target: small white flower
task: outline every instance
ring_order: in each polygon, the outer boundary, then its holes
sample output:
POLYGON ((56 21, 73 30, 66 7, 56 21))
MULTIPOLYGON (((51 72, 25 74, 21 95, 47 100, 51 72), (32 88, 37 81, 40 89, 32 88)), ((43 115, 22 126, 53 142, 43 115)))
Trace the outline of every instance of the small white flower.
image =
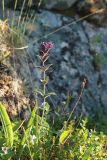
POLYGON ((7 154, 8 152, 8 147, 2 147, 2 152, 3 150, 4 154, 7 154))
POLYGON ((37 138, 35 137, 37 136, 33 135, 30 142, 31 142, 32 145, 34 145, 34 140, 37 138))

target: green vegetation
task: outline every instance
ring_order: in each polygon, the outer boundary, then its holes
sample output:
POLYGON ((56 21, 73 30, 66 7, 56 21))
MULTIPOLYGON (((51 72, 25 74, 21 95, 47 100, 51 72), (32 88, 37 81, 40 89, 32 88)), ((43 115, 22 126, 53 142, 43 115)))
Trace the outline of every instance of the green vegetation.
MULTIPOLYGON (((14 51, 14 49, 16 49, 21 47, 24 46, 24 45, 26 41, 26 39, 20 26, 19 28, 15 26, 15 27, 13 26, 11 27, 8 22, 8 20, 2 21, 1 19, 0 21, 0 62, 1 62, 6 58, 10 56, 14 51)), ((21 49, 17 49, 19 50, 21 49)))
POLYGON ((38 104, 38 98, 36 98, 35 106, 33 108, 31 112, 27 123, 18 119, 13 122, 12 123, 3 105, 0 102, 0 117, 2 124, 0 132, 0 157, 4 160, 47 160, 47 159, 52 160, 107 160, 106 146, 107 136, 102 132, 97 132, 93 129, 88 130, 87 125, 87 120, 82 120, 78 122, 78 123, 71 118, 72 111, 69 115, 69 117, 65 116, 66 115, 62 116, 60 112, 56 111, 53 113, 55 117, 54 124, 52 121, 51 115, 49 119, 50 111, 50 107, 47 101, 47 97, 51 96, 55 96, 55 93, 47 92, 46 90, 46 86, 48 83, 49 79, 46 74, 47 70, 51 67, 51 64, 47 65, 46 63, 49 57, 50 51, 53 47, 53 44, 50 42, 43 42, 40 47, 39 54, 38 56, 41 64, 39 67, 42 76, 41 83, 44 89, 36 89, 36 94, 35 92, 36 97, 42 96, 43 102, 39 107, 38 104), (41 114, 38 114, 39 108, 42 110, 41 114))
POLYGON ((107 60, 105 56, 103 55, 105 54, 99 53, 101 54, 96 54, 93 58, 93 65, 94 65, 96 69, 100 69, 101 66, 106 63, 107 60))
MULTIPOLYGON (((106 148, 106 144, 107 136, 102 133, 98 134, 95 130, 91 130, 89 131, 86 127, 87 120, 81 121, 81 122, 78 127, 76 127, 74 121, 71 120, 67 125, 66 121, 62 124, 60 125, 64 125, 62 129, 60 128, 56 130, 52 126, 52 124, 47 121, 45 115, 42 122, 42 119, 39 115, 35 114, 36 110, 35 106, 32 112, 27 125, 23 125, 19 122, 13 124, 13 128, 17 128, 14 132, 14 141, 13 146, 7 146, 6 139, 4 139, 3 133, 1 129, 0 136, 0 156, 3 160, 14 159, 19 159, 23 160, 24 159, 45 160, 49 159, 58 160, 89 160, 97 159, 95 160, 106 160, 107 156, 106 148)), ((11 132, 8 138, 10 138, 11 132)))

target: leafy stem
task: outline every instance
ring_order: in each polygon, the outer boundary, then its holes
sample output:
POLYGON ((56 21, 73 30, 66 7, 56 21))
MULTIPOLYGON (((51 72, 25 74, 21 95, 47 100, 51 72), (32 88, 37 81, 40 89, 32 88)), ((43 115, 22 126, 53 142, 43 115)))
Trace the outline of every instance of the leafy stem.
MULTIPOLYGON (((46 82, 45 84, 46 78, 46 72, 47 71, 43 70, 43 82, 42 80, 43 86, 43 96, 44 94, 43 99, 43 108, 42 117, 41 124, 42 124, 44 116, 45 111, 45 107, 46 97, 46 82)), ((43 60, 42 67, 45 68, 45 62, 43 60)))

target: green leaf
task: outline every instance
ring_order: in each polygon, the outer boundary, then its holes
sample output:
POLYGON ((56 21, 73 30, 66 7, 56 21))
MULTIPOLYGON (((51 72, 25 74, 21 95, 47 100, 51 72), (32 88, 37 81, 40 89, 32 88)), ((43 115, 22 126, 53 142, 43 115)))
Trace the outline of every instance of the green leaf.
POLYGON ((37 88, 35 91, 36 93, 37 95, 37 93, 41 95, 42 96, 44 96, 44 94, 42 90, 37 88))
POLYGON ((59 143, 61 144, 65 143, 64 142, 69 136, 71 132, 71 130, 66 130, 62 132, 59 138, 59 143))
POLYGON ((22 138, 21 142, 19 146, 19 159, 23 151, 24 145, 26 141, 27 137, 30 132, 30 130, 33 124, 35 117, 36 110, 36 106, 34 106, 34 107, 29 118, 26 129, 25 128, 24 134, 22 138))
POLYGON ((6 140, 7 145, 10 147, 14 146, 13 145, 13 138, 14 140, 12 125, 9 117, 4 106, 3 106, 1 102, 0 103, 0 120, 1 118, 2 125, 4 132, 6 140))
POLYGON ((49 80, 49 79, 48 75, 45 79, 46 80, 41 80, 41 82, 45 85, 47 85, 49 80))
POLYGON ((2 57, 0 59, 0 63, 2 61, 10 55, 12 53, 10 51, 6 51, 2 57))
POLYGON ((50 93, 46 94, 45 98, 52 96, 56 96, 56 93, 52 92, 48 92, 50 93))
POLYGON ((49 68, 53 65, 51 64, 47 65, 46 64, 45 71, 49 70, 49 68))
POLYGON ((50 107, 50 105, 46 102, 42 104, 42 106, 45 112, 48 114, 50 107))
POLYGON ((14 123, 12 123, 13 127, 13 129, 14 133, 18 131, 22 126, 25 120, 21 121, 14 121, 14 123))

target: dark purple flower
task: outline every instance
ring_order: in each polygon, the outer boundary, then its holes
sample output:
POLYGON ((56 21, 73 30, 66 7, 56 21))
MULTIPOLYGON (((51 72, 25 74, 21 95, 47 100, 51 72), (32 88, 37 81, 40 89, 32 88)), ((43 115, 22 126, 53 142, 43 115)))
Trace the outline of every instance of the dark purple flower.
POLYGON ((40 51, 46 53, 48 50, 53 48, 54 46, 52 42, 42 42, 40 46, 40 51))
POLYGON ((51 42, 42 42, 40 46, 40 49, 39 53, 40 51, 40 56, 42 60, 46 59, 48 56, 48 54, 49 50, 53 48, 54 46, 55 45, 51 42))

